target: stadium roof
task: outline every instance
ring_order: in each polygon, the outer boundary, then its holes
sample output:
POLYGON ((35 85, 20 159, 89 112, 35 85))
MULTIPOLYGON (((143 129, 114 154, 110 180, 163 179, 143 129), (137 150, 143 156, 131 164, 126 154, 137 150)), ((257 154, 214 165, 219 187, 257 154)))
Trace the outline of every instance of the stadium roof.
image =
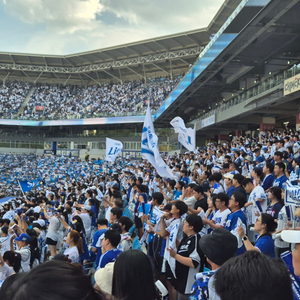
MULTIPOLYGON (((157 123, 167 124, 175 117, 179 115, 186 121, 203 118, 201 116, 217 107, 222 103, 230 100, 240 94, 246 95, 247 90, 258 88, 261 81, 265 85, 272 81, 274 76, 290 68, 295 64, 300 63, 300 46, 299 19, 297 13, 300 9, 300 0, 291 1, 287 0, 253 0, 246 3, 224 30, 220 37, 218 46, 213 53, 215 57, 210 56, 211 60, 199 59, 198 65, 206 65, 200 73, 189 85, 183 86, 178 93, 174 92, 174 100, 167 106, 162 105, 156 119, 157 123)), ((266 109, 261 109, 258 113, 266 117, 273 116, 274 108, 271 115, 266 109)), ((226 130, 229 126, 228 121, 217 130, 226 130)), ((279 116, 282 112, 282 106, 277 109, 279 116)), ((182 80, 191 81, 188 75, 182 80)), ((251 112, 255 113, 256 102, 251 112)), ((172 98, 172 93, 165 102, 172 98)), ((232 128, 239 128, 233 123, 232 128)), ((273 105, 281 104, 274 101, 273 105)), ((242 117, 241 122, 246 122, 242 117)), ((299 111, 293 108, 295 113, 299 111)))
POLYGON ((8 53, 0 52, 0 79, 24 77, 29 81, 38 82, 36 81, 46 82, 50 80, 62 83, 80 82, 86 84, 93 82, 100 83, 100 81, 109 78, 120 81, 128 76, 151 77, 162 75, 154 73, 162 73, 166 76, 172 73, 178 74, 184 73, 189 65, 192 64, 199 55, 204 46, 210 41, 210 35, 216 33, 240 2, 240 0, 226 0, 216 15, 207 28, 198 29, 160 37, 97 50, 67 55, 53 55, 14 53, 8 53))

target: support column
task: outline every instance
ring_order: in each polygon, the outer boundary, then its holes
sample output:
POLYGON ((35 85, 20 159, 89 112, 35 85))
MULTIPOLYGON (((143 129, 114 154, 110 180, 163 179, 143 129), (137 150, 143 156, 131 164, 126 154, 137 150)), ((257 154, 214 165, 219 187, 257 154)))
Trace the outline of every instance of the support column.
POLYGON ((271 130, 275 128, 275 124, 276 122, 275 118, 269 117, 263 117, 262 123, 260 123, 260 131, 266 131, 271 130))
POLYGON ((240 137, 238 136, 242 135, 242 130, 238 129, 237 128, 235 135, 235 136, 240 137))
POLYGON ((229 135, 227 134, 219 134, 218 137, 218 142, 219 144, 223 144, 224 142, 228 142, 229 138, 229 135))

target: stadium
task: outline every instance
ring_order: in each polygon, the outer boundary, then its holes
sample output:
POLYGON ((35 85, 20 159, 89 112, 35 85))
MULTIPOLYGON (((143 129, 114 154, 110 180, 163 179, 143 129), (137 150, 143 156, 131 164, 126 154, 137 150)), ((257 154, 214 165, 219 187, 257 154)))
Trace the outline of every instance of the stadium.
MULTIPOLYGON (((284 81, 298 73, 297 68, 299 54, 298 47, 297 22, 294 15, 295 9, 288 9, 283 15, 274 15, 275 1, 242 2, 238 1, 225 1, 207 28, 181 33, 114 47, 64 56, 35 55, 15 53, 0 53, 0 74, 3 84, 10 82, 18 82, 24 94, 13 108, 3 90, 2 103, 7 107, 2 110, 1 119, 1 139, 0 143, 2 152, 31 152, 51 149, 50 142, 57 142, 58 149, 84 149, 81 154, 89 149, 91 157, 95 158, 104 154, 106 136, 119 137, 125 144, 124 151, 140 151, 139 139, 147 101, 150 100, 155 127, 165 129, 170 128, 169 121, 178 115, 191 124, 196 124, 197 132, 197 146, 203 146, 208 138, 217 141, 235 133, 236 129, 245 132, 255 131, 260 125, 271 126, 285 122, 295 124, 298 108, 296 92, 286 97, 282 90, 284 81), (42 98, 51 86, 61 91, 61 95, 68 89, 74 89, 66 97, 79 99, 88 87, 96 90, 108 84, 119 85, 135 81, 135 91, 145 94, 141 97, 130 95, 132 101, 116 110, 109 108, 104 113, 91 98, 76 112, 75 105, 69 112, 56 115, 60 105, 58 97, 54 98, 56 108, 51 112, 42 98), (154 100, 149 99, 149 89, 157 89, 160 94, 154 100), (206 123, 208 116, 215 121, 206 123), (40 136, 36 144, 35 136, 40 136), (75 92, 76 87, 82 90, 75 92)), ((161 151, 179 150, 173 130, 162 130, 160 141, 161 151)), ((279 5, 285 9, 285 1, 279 5)), ((48 107, 52 101, 46 100, 48 107)), ((14 87, 6 85, 9 90, 14 87)))
MULTIPOLYGON (((70 263, 77 291, 85 300, 104 299, 112 295, 117 299, 140 299, 151 300, 164 299, 213 299, 207 293, 214 293, 215 299, 237 299, 236 295, 249 295, 248 299, 257 299, 256 282, 248 273, 242 275, 253 279, 247 287, 229 286, 237 293, 231 295, 217 275, 231 271, 230 264, 239 263, 238 257, 245 257, 252 271, 267 279, 264 290, 280 277, 272 295, 267 293, 259 299, 288 299, 297 288, 291 288, 290 279, 300 282, 297 266, 292 267, 290 250, 300 243, 299 236, 284 234, 285 229, 300 229, 299 209, 300 143, 300 24, 299 20, 300 0, 225 0, 207 27, 79 53, 60 55, 0 52, 0 217, 0 287, 5 278, 2 266, 14 267, 4 257, 5 250, 21 254, 20 268, 15 273, 31 271, 17 282, 25 288, 12 297, 15 287, 5 286, 6 299, 27 299, 33 274, 40 285, 48 281, 41 266, 49 267, 49 276, 60 274, 61 265, 46 260, 63 260, 70 263), (105 261, 115 263, 113 270, 120 268, 121 256, 133 271, 127 275, 147 273, 150 277, 140 281, 136 298, 130 298, 117 284, 123 278, 112 277, 112 269, 106 269, 105 261), (93 277, 93 287, 82 289, 75 279, 85 281, 87 274, 93 277), (72 267, 73 262, 81 264, 85 275, 81 278, 72 267), (123 145, 121 150, 108 145, 108 138, 123 145), (288 268, 276 265, 274 257, 283 258, 288 268), (138 256, 143 251, 150 258, 152 266, 138 256), (210 292, 208 282, 214 275, 216 286, 210 292), (156 270, 155 279, 162 281, 154 287, 152 269, 156 270), (136 259, 124 254, 135 250, 136 259), (139 266, 149 267, 147 272, 140 271, 139 266), (23 247, 30 251, 25 260, 23 247), (167 240, 165 249, 160 238, 167 240), (174 120, 181 121, 180 126, 175 126, 174 120), (193 142, 187 131, 195 135, 193 142), (102 294, 93 290, 97 285, 102 294), (284 257, 289 254, 290 264, 284 257), (222 250, 214 252, 212 246, 222 250), (206 276, 198 275, 207 270, 206 276)), ((31 299, 37 299, 38 286, 32 284, 31 299)), ((243 279, 236 277, 234 283, 243 279)))

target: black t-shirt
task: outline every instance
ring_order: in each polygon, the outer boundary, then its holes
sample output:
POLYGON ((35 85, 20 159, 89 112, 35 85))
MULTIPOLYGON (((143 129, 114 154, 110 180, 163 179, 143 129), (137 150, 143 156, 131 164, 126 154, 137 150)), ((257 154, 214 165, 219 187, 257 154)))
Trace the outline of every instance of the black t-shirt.
POLYGON ((200 200, 197 200, 195 204, 194 208, 196 211, 198 207, 200 207, 206 212, 208 208, 207 200, 204 198, 200 200))
POLYGON ((195 281, 194 276, 196 273, 203 272, 205 258, 199 246, 200 236, 199 234, 195 234, 189 237, 185 236, 180 243, 177 252, 180 255, 184 257, 191 257, 195 268, 188 267, 176 261, 176 270, 175 268, 176 275, 176 279, 174 283, 174 286, 177 291, 183 294, 191 294, 191 288, 195 281))

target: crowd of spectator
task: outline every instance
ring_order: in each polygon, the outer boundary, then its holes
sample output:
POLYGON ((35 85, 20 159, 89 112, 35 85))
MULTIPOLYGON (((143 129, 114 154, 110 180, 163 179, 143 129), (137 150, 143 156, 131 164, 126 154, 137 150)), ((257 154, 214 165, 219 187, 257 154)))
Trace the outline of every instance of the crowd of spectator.
POLYGON ((249 299, 294 299, 296 285, 290 279, 299 282, 300 268, 298 257, 300 250, 300 214, 297 204, 293 206, 286 202, 285 187, 292 186, 299 190, 300 132, 289 128, 262 132, 256 137, 242 135, 220 144, 212 143, 184 154, 164 155, 163 159, 173 172, 172 178, 161 178, 153 166, 146 161, 118 157, 115 163, 99 160, 82 162, 79 158, 48 156, 5 156, 1 158, 2 183, 11 183, 10 189, 14 197, 2 203, 0 210, 1 241, 0 256, 0 280, 5 280, 0 293, 1 299, 98 299, 138 299, 155 300, 167 296, 170 300, 207 299, 222 300, 249 299), (55 283, 55 289, 50 297, 41 298, 41 292, 55 283), (291 265, 290 250, 294 249, 294 269, 291 265), (16 198, 17 183, 20 179, 22 188, 16 198))
POLYGON ((15 82, 11 82, 7 81, 4 85, 0 86, 0 100, 1 104, 0 109, 0 117, 3 118, 10 118, 14 116, 16 116, 19 111, 21 104, 24 102, 27 95, 31 87, 28 83, 15 82))
POLYGON ((76 86, 59 86, 43 85, 36 88, 30 100, 25 107, 24 112, 20 115, 20 119, 28 119, 35 120, 42 119, 91 118, 105 116, 143 115, 149 102, 152 110, 155 112, 180 80, 177 78, 173 80, 166 78, 162 80, 152 80, 146 83, 142 80, 130 81, 125 83, 96 85, 84 88, 76 86), (40 110, 35 110, 37 106, 40 110))

